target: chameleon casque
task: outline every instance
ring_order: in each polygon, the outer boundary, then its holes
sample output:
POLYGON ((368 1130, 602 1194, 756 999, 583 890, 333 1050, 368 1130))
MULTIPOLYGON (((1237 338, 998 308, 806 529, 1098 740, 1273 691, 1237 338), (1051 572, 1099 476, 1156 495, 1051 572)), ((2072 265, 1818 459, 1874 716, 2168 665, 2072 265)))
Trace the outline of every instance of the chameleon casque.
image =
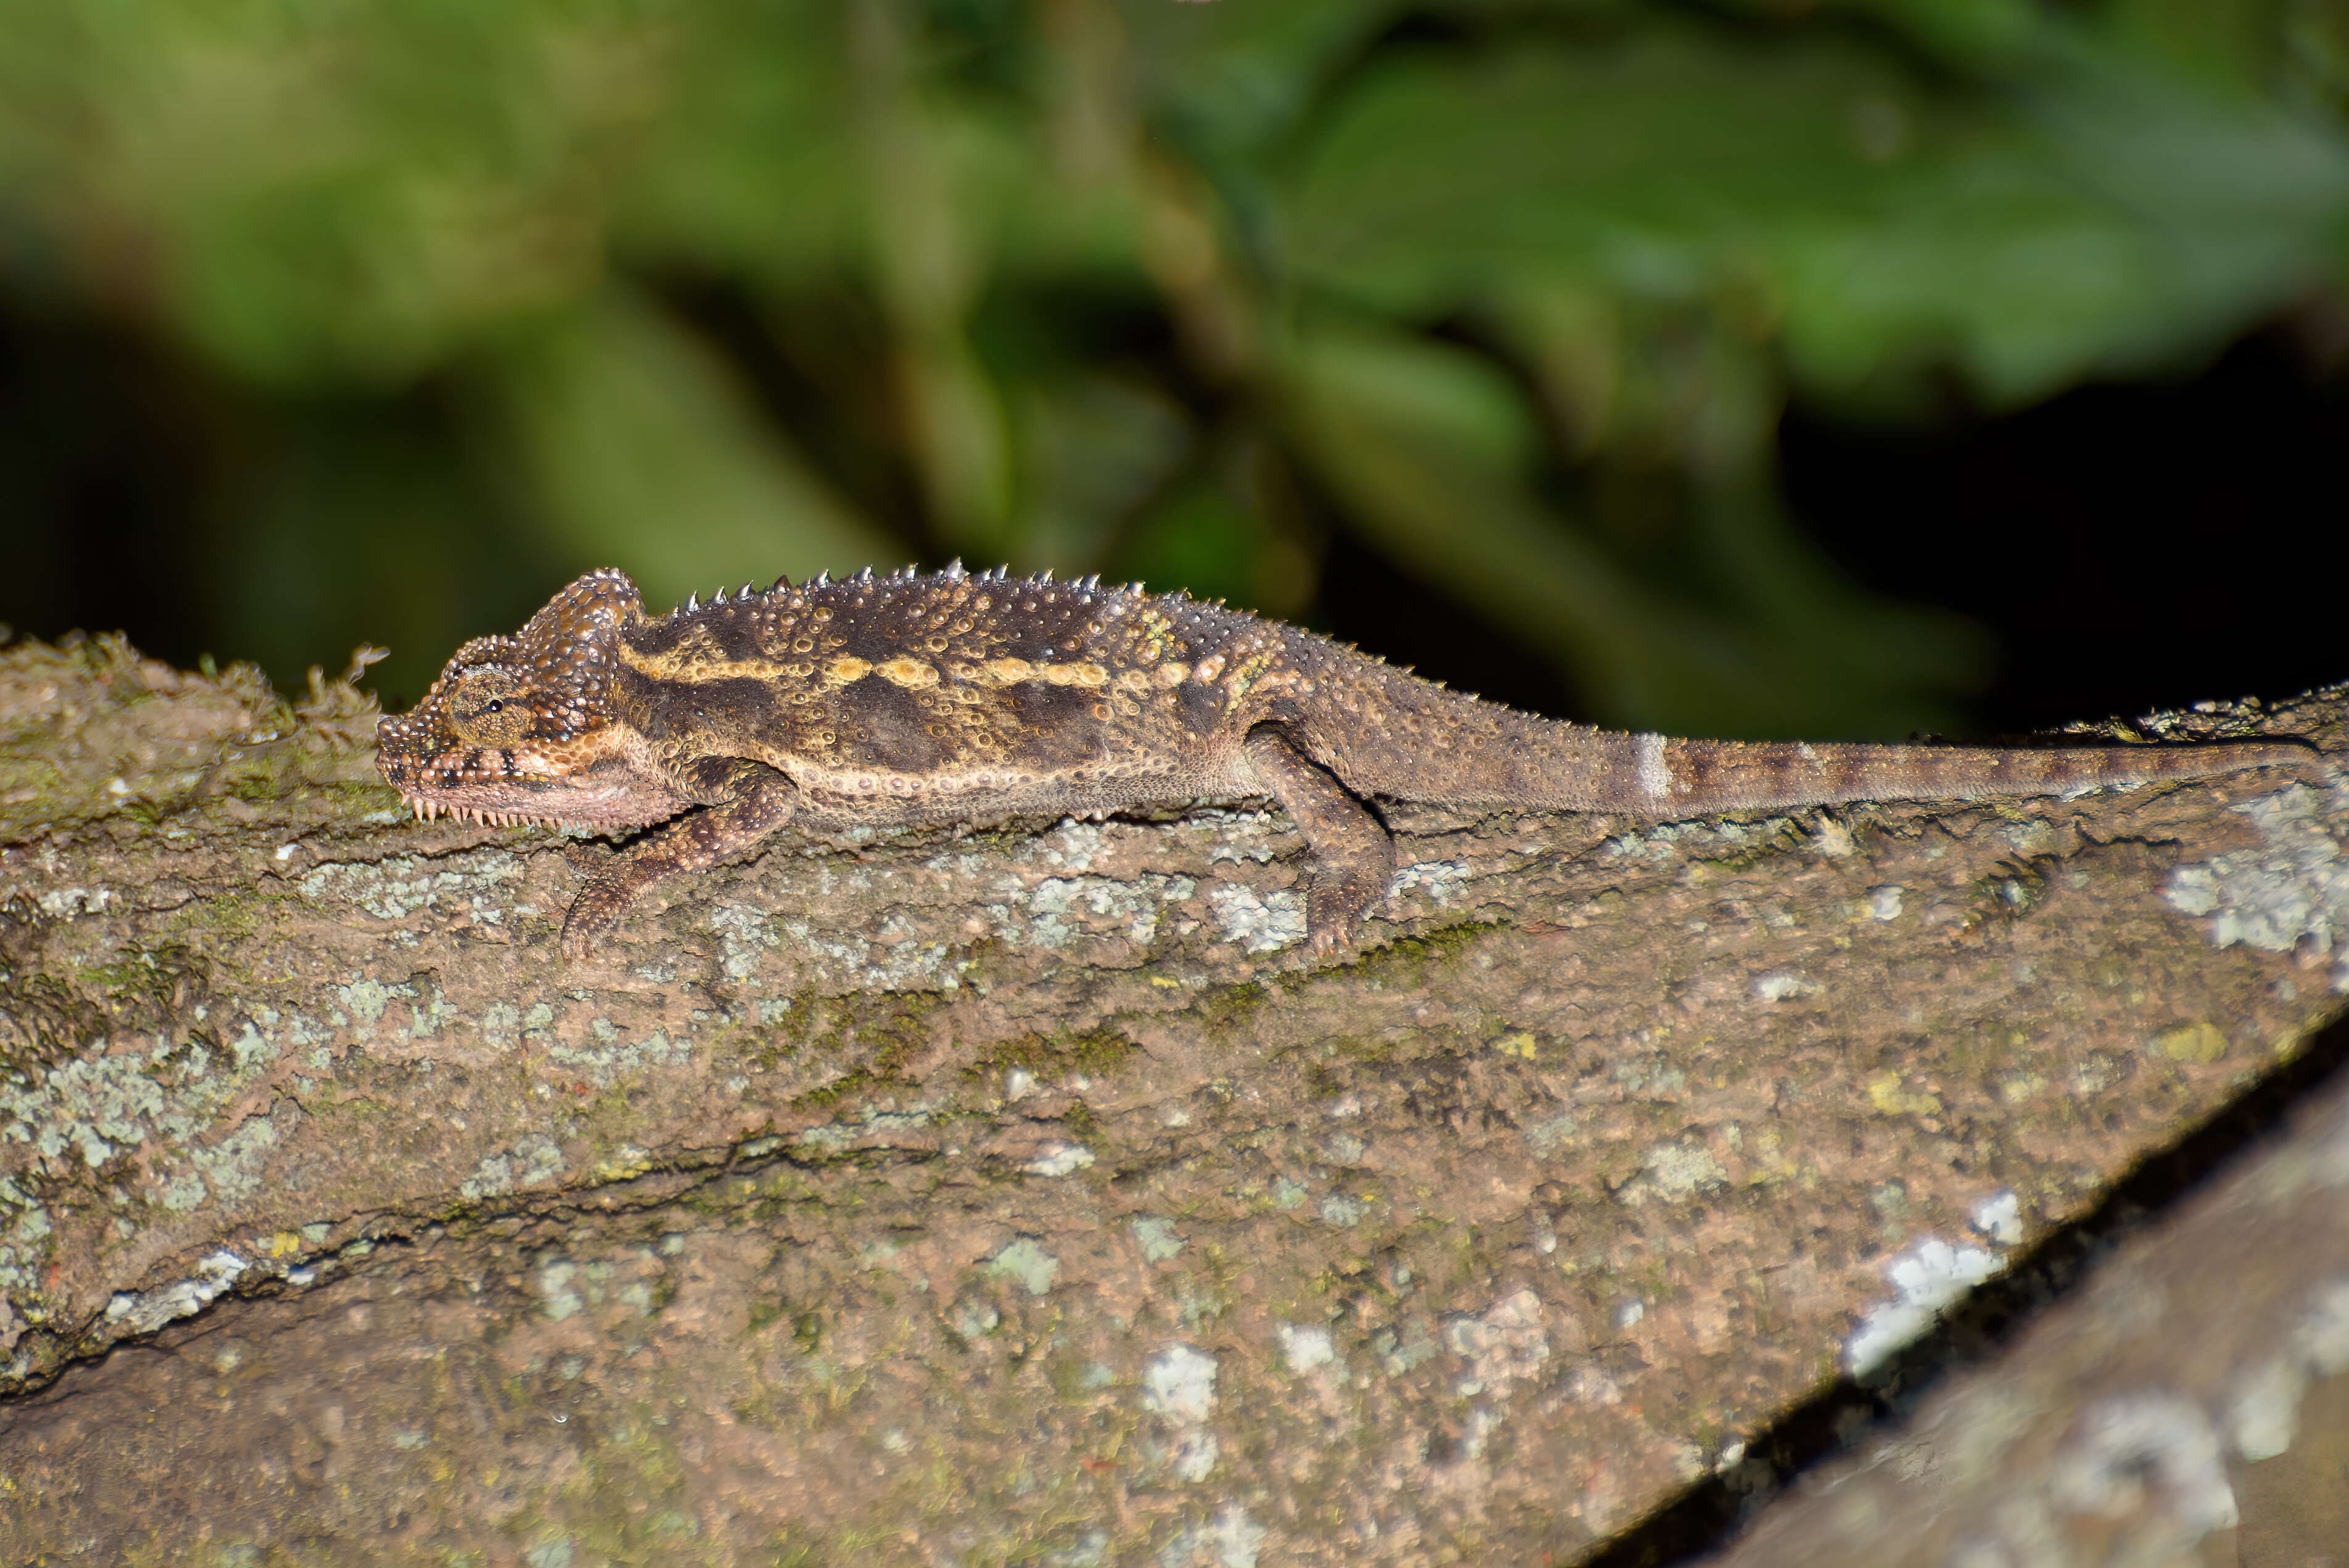
POLYGON ((777 584, 647 617, 633 581, 616 570, 594 571, 567 586, 513 636, 480 637, 460 646, 414 711, 379 723, 380 771, 419 814, 611 831, 654 826, 592 872, 564 922, 564 950, 581 958, 654 883, 735 857, 787 825, 815 832, 910 823, 971 825, 1268 796, 1295 821, 1309 847, 1305 898, 1309 941, 1323 957, 1350 949, 1362 917, 1386 897, 1396 865, 1392 840, 1367 800, 1631 813, 1657 820, 1847 801, 2041 796, 2272 767, 2323 767, 2316 751, 2291 741, 2020 749, 1858 744, 1742 743, 1609 732, 1540 718, 1447 689, 1321 636, 1182 595, 961 570, 777 584))

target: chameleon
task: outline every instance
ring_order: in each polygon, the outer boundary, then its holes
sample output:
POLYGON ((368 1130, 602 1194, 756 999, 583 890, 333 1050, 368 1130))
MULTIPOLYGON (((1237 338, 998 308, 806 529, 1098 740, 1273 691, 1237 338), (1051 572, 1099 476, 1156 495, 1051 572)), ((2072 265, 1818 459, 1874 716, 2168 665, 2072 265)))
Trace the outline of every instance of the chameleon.
POLYGON ((1371 802, 1620 813, 1661 820, 1844 802, 2047 796, 2271 768, 2328 767, 2308 744, 2292 740, 2024 748, 1707 740, 1602 730, 1537 717, 1453 690, 1319 634, 1185 595, 961 568, 776 583, 650 616, 632 579, 611 568, 579 576, 512 635, 477 637, 460 647, 414 710, 379 721, 379 770, 417 814, 615 833, 650 828, 590 870, 562 925, 564 954, 583 960, 648 888, 736 857, 787 826, 819 835, 900 823, 965 826, 1270 798, 1304 836, 1306 937, 1315 956, 1334 959, 1360 944, 1361 920, 1387 897, 1396 868, 1395 843, 1371 802))

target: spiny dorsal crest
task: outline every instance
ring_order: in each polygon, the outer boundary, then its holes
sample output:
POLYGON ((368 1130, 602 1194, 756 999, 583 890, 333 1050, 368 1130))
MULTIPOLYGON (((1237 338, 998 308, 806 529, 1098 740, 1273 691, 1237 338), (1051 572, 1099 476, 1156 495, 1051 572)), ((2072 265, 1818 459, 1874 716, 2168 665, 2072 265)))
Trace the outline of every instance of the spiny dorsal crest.
MULTIPOLYGON (((613 610, 615 624, 641 617, 641 610, 633 594, 616 585, 627 582, 620 573, 607 569, 579 579, 525 628, 520 638, 528 639, 550 616, 569 607, 575 613, 592 613, 598 605, 613 610)), ((772 596, 817 592, 835 585, 827 568, 819 571, 796 590, 786 573, 763 592, 749 583, 733 591, 720 586, 706 601, 694 592, 671 614, 694 614, 707 608, 745 603, 772 596)), ((1087 595, 1137 598, 1147 593, 1143 582, 1133 581, 1104 588, 1097 573, 1060 584, 1052 570, 1045 567, 1022 581, 1030 586, 1064 589, 1087 595)), ((511 662, 519 644, 516 637, 479 637, 460 650, 457 662, 511 662)), ((1009 583, 1011 570, 1007 562, 973 573, 957 557, 936 573, 937 582, 955 583, 1009 583)), ((918 568, 909 565, 879 575, 870 565, 838 582, 853 586, 889 587, 919 580, 918 568)), ((1188 601, 1178 590, 1168 597, 1188 601)))

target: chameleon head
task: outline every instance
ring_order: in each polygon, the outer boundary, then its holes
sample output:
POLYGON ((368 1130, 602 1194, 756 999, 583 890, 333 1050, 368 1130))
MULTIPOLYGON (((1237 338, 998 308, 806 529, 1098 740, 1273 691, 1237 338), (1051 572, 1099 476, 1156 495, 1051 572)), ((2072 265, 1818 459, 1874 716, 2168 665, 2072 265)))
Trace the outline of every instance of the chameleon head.
POLYGON ((605 569, 574 581, 513 636, 478 637, 460 647, 415 710, 378 722, 379 770, 422 819, 447 812, 481 820, 616 829, 646 825, 675 814, 685 804, 636 752, 632 731, 613 722, 613 683, 619 630, 642 616, 641 600, 630 578, 605 569))

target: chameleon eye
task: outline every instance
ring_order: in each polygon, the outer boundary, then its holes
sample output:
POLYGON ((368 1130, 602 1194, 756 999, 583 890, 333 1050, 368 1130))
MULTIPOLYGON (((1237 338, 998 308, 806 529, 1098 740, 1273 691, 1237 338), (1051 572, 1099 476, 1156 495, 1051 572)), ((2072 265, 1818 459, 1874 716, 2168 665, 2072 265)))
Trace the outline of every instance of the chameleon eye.
POLYGON ((448 695, 446 711, 450 727, 463 739, 478 745, 509 746, 527 738, 532 728, 532 717, 528 704, 521 699, 521 681, 512 671, 497 667, 485 667, 468 672, 458 679, 448 695))

